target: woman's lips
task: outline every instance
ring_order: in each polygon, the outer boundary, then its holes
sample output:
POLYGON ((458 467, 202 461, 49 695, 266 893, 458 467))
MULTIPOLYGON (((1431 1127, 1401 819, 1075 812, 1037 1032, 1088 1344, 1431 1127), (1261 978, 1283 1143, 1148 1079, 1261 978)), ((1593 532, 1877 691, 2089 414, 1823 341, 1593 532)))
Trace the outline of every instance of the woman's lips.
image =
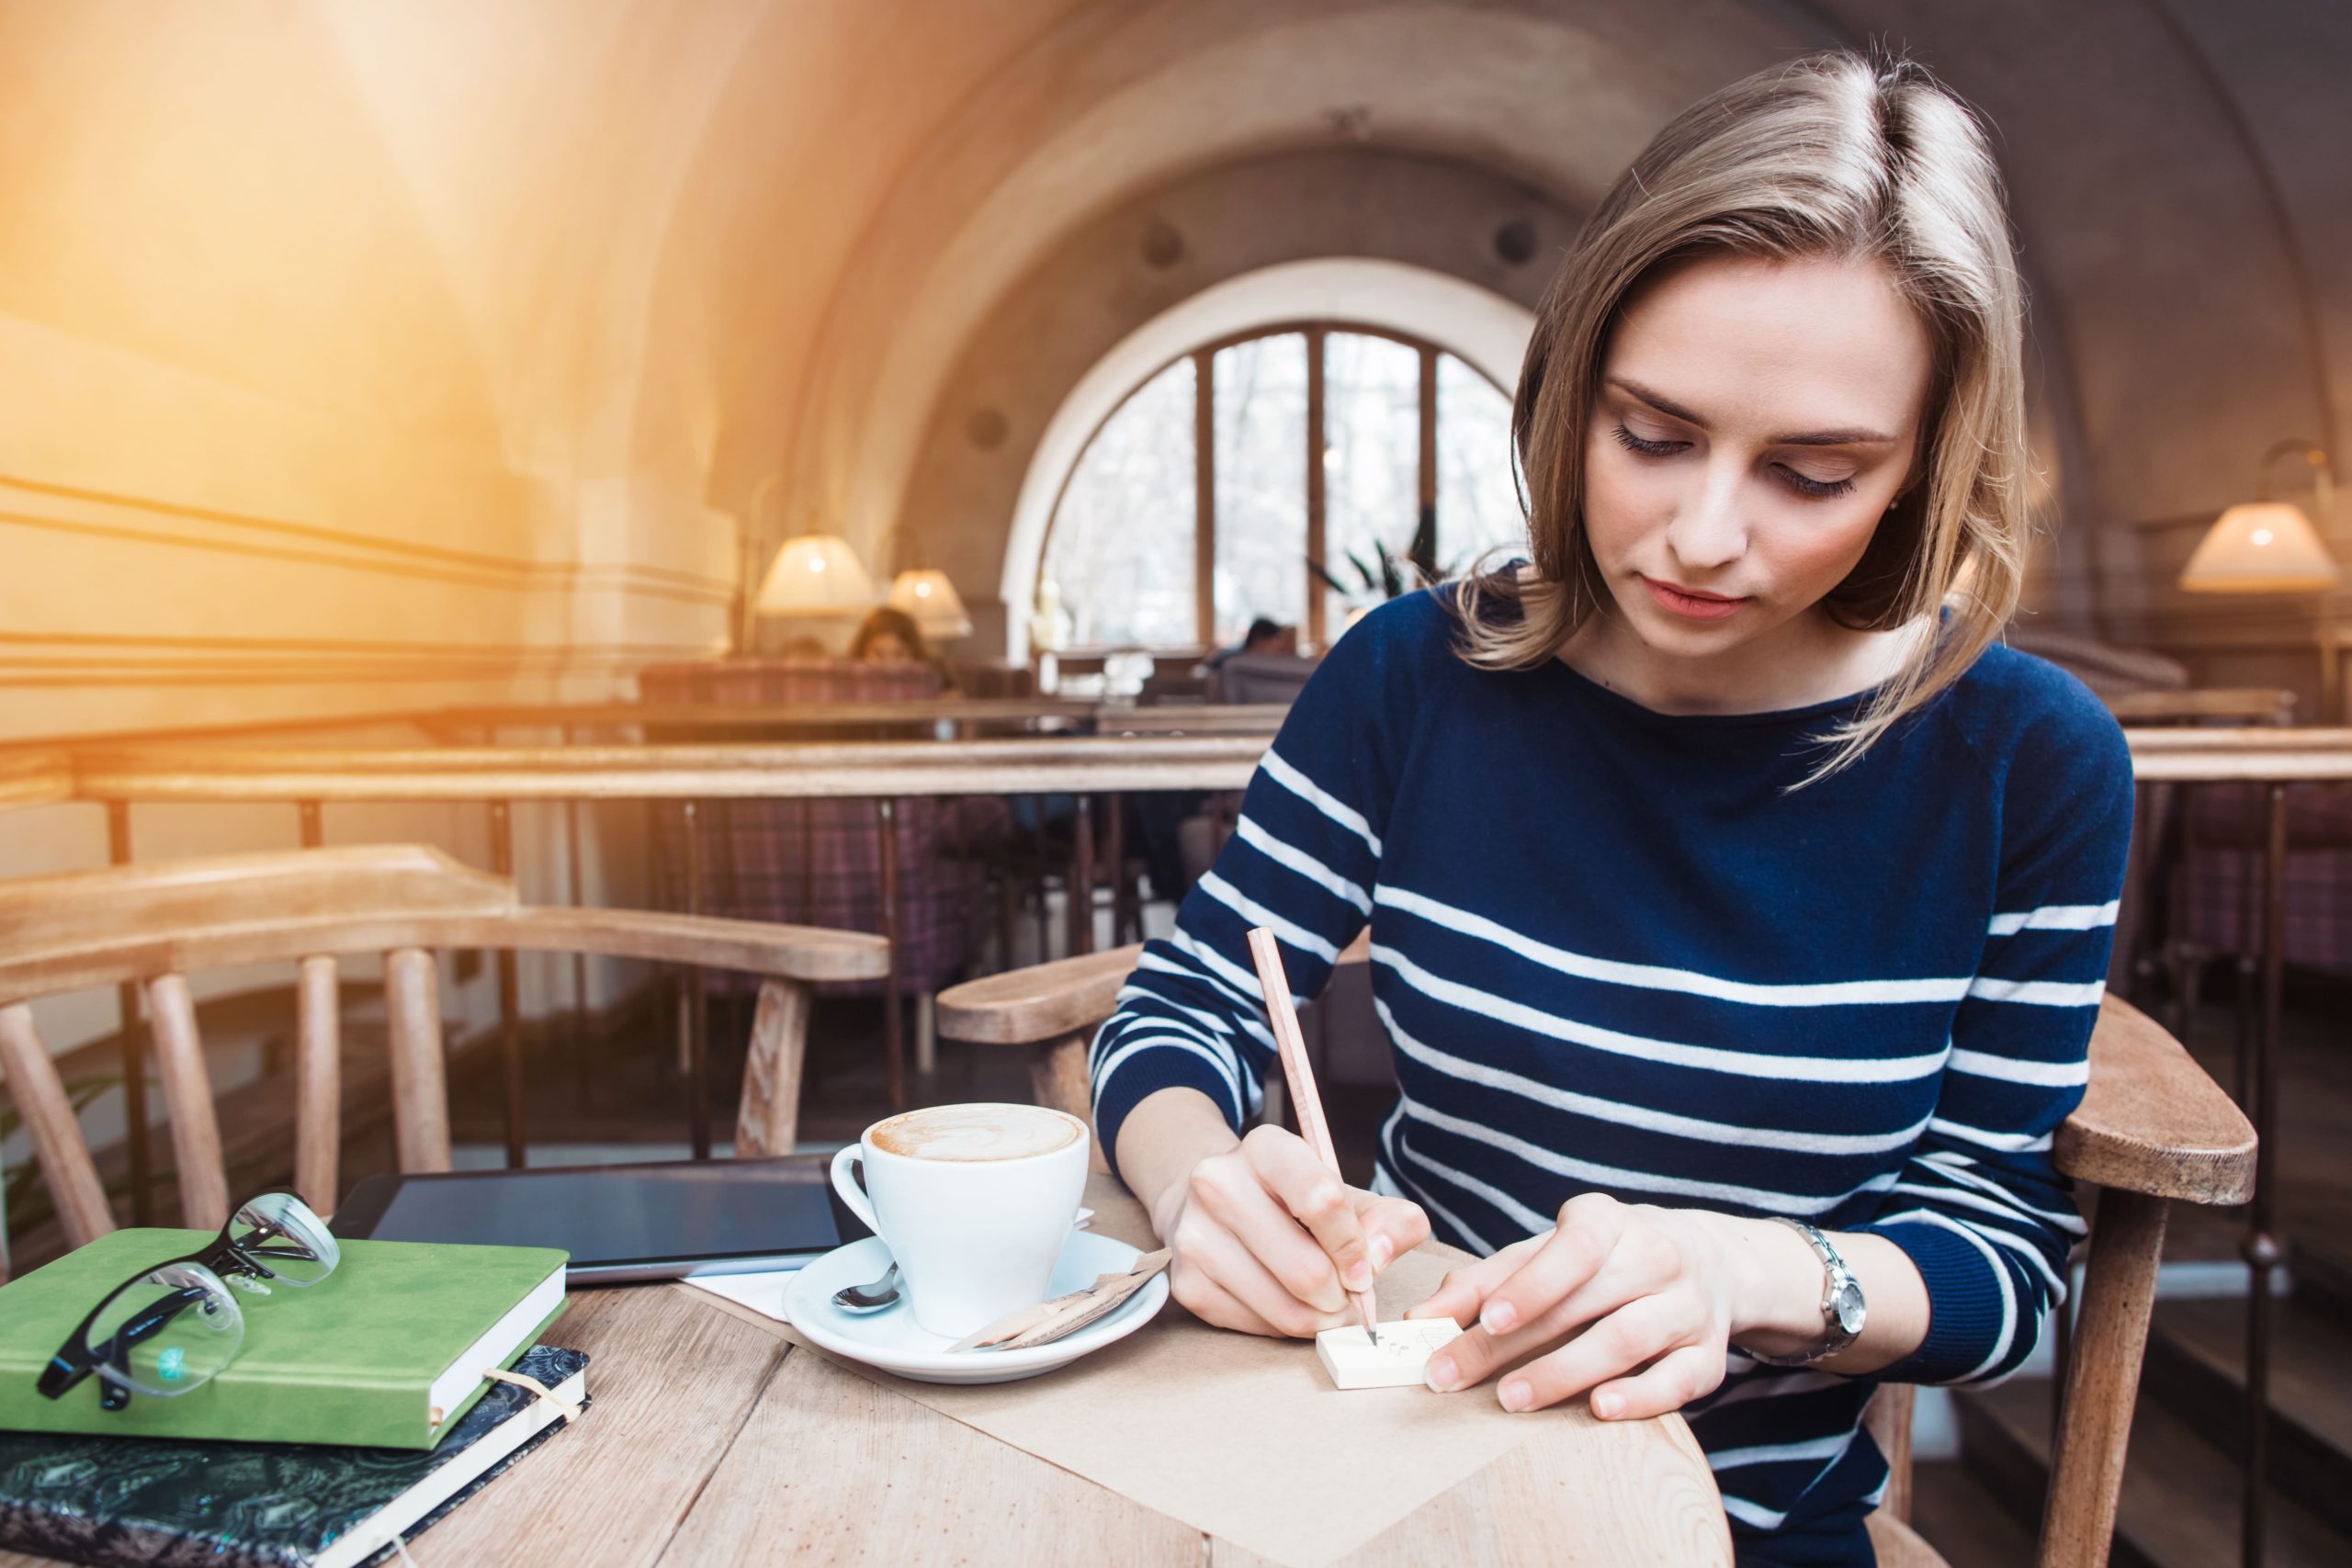
POLYGON ((1702 597, 1686 593, 1643 576, 1642 581, 1661 607, 1677 615, 1696 620, 1720 620, 1734 614, 1749 601, 1745 598, 1732 599, 1702 597))

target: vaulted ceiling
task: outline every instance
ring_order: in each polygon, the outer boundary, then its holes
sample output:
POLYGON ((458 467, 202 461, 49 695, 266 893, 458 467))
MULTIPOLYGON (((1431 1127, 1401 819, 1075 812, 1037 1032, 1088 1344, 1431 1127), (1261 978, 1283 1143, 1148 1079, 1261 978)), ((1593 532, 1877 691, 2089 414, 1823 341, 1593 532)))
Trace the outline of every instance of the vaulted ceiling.
MULTIPOLYGON (((118 356, 285 419, 326 421, 378 470, 413 469, 477 499, 522 485, 518 547, 725 571, 722 512, 773 537, 820 520, 876 550, 894 527, 943 527, 940 497, 910 520, 910 489, 962 420, 974 345, 1093 233, 1189 190, 1200 225, 1272 236, 1249 259, 1399 243, 1387 170, 1459 182, 1497 211, 1517 192, 1555 243, 1646 138, 1688 101, 1736 75, 1814 47, 1885 39, 1924 59, 1996 123, 2031 285, 2049 479, 2084 574, 2105 570, 2129 609, 2168 525, 2240 497, 2261 449, 2284 434, 2333 443, 2352 387, 2351 6, 2285 0, 2248 12, 2176 0, 437 0, 156 5, 148 0, 0 0, 0 346, 70 339, 79 364, 118 356), (1354 194, 1320 217, 1245 209, 1247 171, 1283 165, 1354 194)), ((1209 288, 1225 250, 1204 243, 1178 279, 1099 279, 1070 332, 1106 344, 1166 306, 1169 289, 1209 288)), ((256 507, 267 485, 157 451, 106 460, 153 467, 146 487, 256 507)), ((23 434, 0 437, 0 472, 81 463, 23 434)), ((1074 378, 1066 344, 1020 395, 1047 410, 1074 378)), ((963 481, 956 528, 988 528, 998 491, 963 481)), ((1038 434, 1019 423, 991 459, 1017 474, 1038 434)), ((377 525, 421 510, 402 494, 377 525)))

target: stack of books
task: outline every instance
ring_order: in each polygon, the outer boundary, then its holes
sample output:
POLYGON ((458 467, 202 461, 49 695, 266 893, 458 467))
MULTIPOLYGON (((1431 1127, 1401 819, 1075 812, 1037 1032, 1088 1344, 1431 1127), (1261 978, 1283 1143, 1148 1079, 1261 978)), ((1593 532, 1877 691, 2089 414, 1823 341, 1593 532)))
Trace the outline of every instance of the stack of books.
POLYGON ((38 1393, 37 1381, 59 1346, 105 1294, 146 1266, 187 1254, 212 1238, 205 1232, 131 1228, 113 1233, 0 1289, 0 1547, 98 1565, 201 1563, 209 1568, 347 1568, 386 1558, 550 1435, 563 1416, 557 1403, 484 1374, 492 1367, 533 1379, 567 1404, 584 1404, 584 1354, 536 1344, 563 1307, 565 1253, 543 1248, 343 1241, 335 1271, 311 1287, 241 1299, 246 1327, 239 1352, 206 1383, 171 1398, 134 1394, 123 1409, 101 1409, 102 1381, 94 1374, 54 1401, 38 1393))

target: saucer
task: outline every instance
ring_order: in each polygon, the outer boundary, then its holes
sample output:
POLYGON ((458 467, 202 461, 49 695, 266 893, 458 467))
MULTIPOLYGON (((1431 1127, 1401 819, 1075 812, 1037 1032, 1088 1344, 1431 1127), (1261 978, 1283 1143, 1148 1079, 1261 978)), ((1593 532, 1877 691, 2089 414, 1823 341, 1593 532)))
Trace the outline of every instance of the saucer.
MULTIPOLYGON (((885 1241, 872 1236, 841 1247, 808 1263, 792 1277, 784 1292, 785 1316, 810 1342, 828 1351, 919 1382, 970 1385, 1013 1381, 1056 1370, 1143 1326, 1169 1298, 1169 1282, 1164 1270, 1102 1319, 1059 1340, 1018 1350, 945 1353, 954 1339, 928 1332, 916 1321, 904 1293, 890 1306, 870 1314, 847 1314, 831 1299, 842 1288, 871 1282, 889 1269, 891 1258, 885 1241)), ((1046 1292, 1048 1298, 1085 1289, 1102 1274, 1130 1270, 1141 1254, 1137 1248, 1092 1232, 1074 1231, 1059 1258, 1046 1292)))

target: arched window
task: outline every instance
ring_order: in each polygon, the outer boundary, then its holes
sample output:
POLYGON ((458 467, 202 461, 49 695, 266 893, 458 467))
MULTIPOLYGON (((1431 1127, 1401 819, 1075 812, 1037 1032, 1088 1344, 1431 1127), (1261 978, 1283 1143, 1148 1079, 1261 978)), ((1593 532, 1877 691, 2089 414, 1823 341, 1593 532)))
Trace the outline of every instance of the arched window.
POLYGON ((1492 546, 1523 546, 1525 533, 1511 468, 1509 397, 1476 368, 1433 344, 1390 333, 1330 322, 1282 326, 1203 345, 1160 370, 1128 395, 1082 449, 1057 501, 1040 565, 1036 606, 1062 649, 1170 649, 1230 645, 1258 616, 1299 626, 1304 641, 1327 643, 1352 610, 1380 599, 1381 556, 1452 573, 1492 546), (1318 560, 1338 589, 1307 567, 1318 560))

